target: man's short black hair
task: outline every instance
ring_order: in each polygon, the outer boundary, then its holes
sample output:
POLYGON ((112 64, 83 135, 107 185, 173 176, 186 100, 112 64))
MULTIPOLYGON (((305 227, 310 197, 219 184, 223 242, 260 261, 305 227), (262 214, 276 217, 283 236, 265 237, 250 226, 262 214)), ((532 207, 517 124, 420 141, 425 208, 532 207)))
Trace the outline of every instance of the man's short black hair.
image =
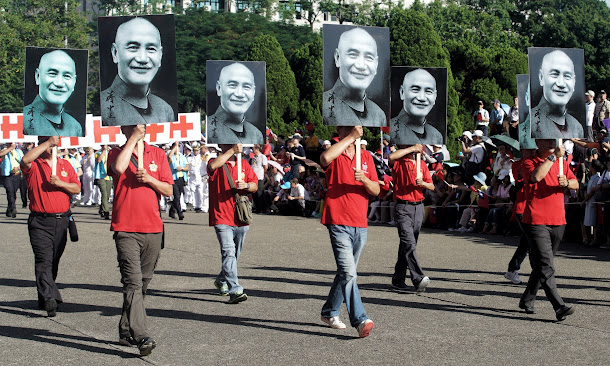
POLYGON ((591 163, 591 167, 595 169, 597 171, 595 172, 600 172, 600 173, 604 171, 605 167, 604 166, 598 159, 594 159, 591 163))

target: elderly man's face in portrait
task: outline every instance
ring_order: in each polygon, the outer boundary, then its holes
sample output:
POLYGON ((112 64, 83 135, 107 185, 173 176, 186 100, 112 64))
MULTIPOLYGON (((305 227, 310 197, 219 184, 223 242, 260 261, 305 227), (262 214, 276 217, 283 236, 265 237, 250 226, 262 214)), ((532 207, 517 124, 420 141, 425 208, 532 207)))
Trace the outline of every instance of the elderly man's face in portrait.
POLYGON ((117 65, 119 77, 126 83, 133 85, 146 86, 150 84, 161 66, 162 54, 162 50, 160 34, 157 28, 148 21, 141 18, 136 18, 121 25, 117 30, 116 37, 111 49, 113 60, 117 65))
POLYGON ((426 117, 430 112, 434 106, 437 98, 436 80, 434 78, 429 72, 420 69, 407 73, 405 76, 399 92, 401 100, 403 100, 403 106, 406 112, 410 115, 418 117, 426 117))
POLYGON ((45 103, 55 105, 64 105, 74 91, 76 80, 76 75, 75 64, 72 58, 66 53, 62 51, 53 51, 42 56, 40 60, 39 66, 36 71, 35 76, 36 83, 39 87, 39 94, 41 98, 45 103))
POLYGON ((360 28, 357 28, 346 32, 341 35, 338 46, 334 54, 336 68, 339 68, 339 75, 340 79, 348 88, 360 90, 365 90, 371 83, 377 73, 378 61, 377 46, 375 41, 369 33, 360 28))
POLYGON ((242 115, 246 113, 254 100, 255 90, 254 74, 245 66, 237 63, 224 67, 221 71, 219 78, 216 85, 217 94, 220 98, 221 104, 224 110, 230 114, 237 115, 242 115))
POLYGON ((563 106, 567 105, 571 98, 574 91, 575 83, 575 74, 574 65, 571 59, 562 51, 554 51, 544 56, 539 75, 540 84, 543 88, 543 94, 547 101, 554 105, 563 106))

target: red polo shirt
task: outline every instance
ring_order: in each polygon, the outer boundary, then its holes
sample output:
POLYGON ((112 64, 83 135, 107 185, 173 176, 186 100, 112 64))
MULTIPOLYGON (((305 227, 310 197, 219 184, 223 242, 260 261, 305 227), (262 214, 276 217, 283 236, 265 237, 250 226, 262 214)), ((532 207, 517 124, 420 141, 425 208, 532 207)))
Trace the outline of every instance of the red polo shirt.
MULTIPOLYGON (((137 181, 136 172, 137 168, 131 161, 123 174, 117 175, 111 167, 118 157, 123 147, 119 148, 114 148, 109 152, 107 161, 108 173, 113 179, 114 194, 111 226, 109 230, 114 231, 148 233, 159 233, 163 231, 163 223, 159 211, 158 197, 156 191, 148 185, 137 181)), ((170 184, 174 183, 168 161, 164 151, 159 148, 153 147, 144 142, 143 164, 149 175, 162 182, 170 184)), ((132 156, 137 159, 135 148, 132 156)))
MULTIPOLYGON (((526 204, 526 184, 517 192, 513 210, 513 214, 523 214, 526 204)), ((524 159, 521 159, 512 163, 512 170, 513 176, 515 180, 515 183, 524 181, 523 175, 521 170, 522 168, 522 164, 524 159)))
MULTIPOLYGON (((208 186, 209 188, 209 226, 219 225, 238 226, 246 226, 238 220, 235 208, 235 196, 229 185, 224 167, 221 167, 213 171, 211 169, 211 162, 215 159, 211 159, 207 166, 209 178, 208 186)), ((258 178, 247 161, 242 160, 242 173, 244 177, 244 182, 258 184, 258 178)), ((230 174, 234 183, 237 179, 237 164, 231 164, 231 162, 227 162, 230 174)))
MULTIPOLYGON (((324 169, 328 188, 321 223, 325 225, 331 224, 365 228, 367 227, 367 214, 369 199, 369 195, 363 183, 355 180, 353 168, 357 167, 355 156, 351 160, 345 152, 330 163, 330 165, 324 169)), ((370 153, 361 149, 361 158, 362 170, 367 178, 374 182, 378 182, 378 179, 373 160, 370 153)))
MULTIPOLYGON (((576 178, 569 168, 567 162, 563 159, 558 159, 553 164, 546 176, 538 183, 526 183, 526 205, 523 214, 522 222, 526 224, 537 225, 562 225, 566 224, 565 216, 564 197, 564 188, 559 186, 557 177, 559 173, 559 163, 564 163, 564 173, 569 181, 576 178)), ((537 153, 534 155, 524 160, 522 164, 522 173, 526 182, 528 182, 531 175, 536 168, 545 162, 537 153)))
MULTIPOLYGON (((423 191, 425 189, 416 185, 416 162, 405 156, 394 161, 392 169, 394 182, 394 200, 398 199, 411 202, 418 202, 424 199, 423 191)), ((420 163, 420 171, 422 176, 422 180, 427 183, 432 183, 432 179, 426 163, 422 161, 420 163)))
MULTIPOLYGON (((70 195, 60 188, 51 185, 50 180, 52 169, 50 165, 42 158, 37 158, 31 165, 30 169, 23 171, 28 184, 28 195, 30 202, 29 207, 32 212, 47 213, 66 213, 70 208, 70 195)), ((69 183, 76 183, 80 186, 80 182, 70 162, 63 159, 57 159, 57 175, 60 180, 69 183)))

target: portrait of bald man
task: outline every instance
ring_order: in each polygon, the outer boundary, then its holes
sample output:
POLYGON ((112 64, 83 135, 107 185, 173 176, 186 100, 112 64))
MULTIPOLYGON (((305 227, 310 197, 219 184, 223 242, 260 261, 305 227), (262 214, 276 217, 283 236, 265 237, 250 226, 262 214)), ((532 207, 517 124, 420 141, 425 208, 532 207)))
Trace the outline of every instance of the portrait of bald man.
POLYGON ((175 29, 173 15, 154 15, 137 17, 102 17, 98 18, 100 34, 100 81, 103 87, 100 95, 102 124, 106 126, 114 126, 159 123, 177 121, 177 91, 175 43, 175 29))
POLYGON ((584 96, 585 92, 584 83, 584 50, 577 49, 529 48, 528 52, 530 71, 530 95, 532 108, 530 115, 530 121, 531 137, 537 139, 566 138, 584 138, 585 109, 584 96))
POLYGON ((48 136, 71 136, 80 137, 84 136, 86 115, 87 72, 88 56, 88 50, 59 49, 26 47, 26 56, 25 86, 24 95, 23 126, 23 133, 27 135, 48 136))
POLYGON ((263 136, 266 129, 266 95, 265 62, 207 61, 206 66, 207 94, 207 109, 208 113, 206 131, 207 142, 217 144, 264 144, 263 136))
POLYGON ((447 68, 439 68, 392 67, 391 85, 392 93, 392 113, 393 117, 390 122, 390 132, 393 142, 400 145, 428 144, 432 145, 445 143, 446 129, 447 89, 447 68))
POLYGON ((322 109, 324 125, 353 126, 359 125, 371 127, 380 127, 387 126, 389 111, 389 81, 390 73, 389 50, 389 28, 359 27, 343 25, 323 25, 324 88, 322 109))

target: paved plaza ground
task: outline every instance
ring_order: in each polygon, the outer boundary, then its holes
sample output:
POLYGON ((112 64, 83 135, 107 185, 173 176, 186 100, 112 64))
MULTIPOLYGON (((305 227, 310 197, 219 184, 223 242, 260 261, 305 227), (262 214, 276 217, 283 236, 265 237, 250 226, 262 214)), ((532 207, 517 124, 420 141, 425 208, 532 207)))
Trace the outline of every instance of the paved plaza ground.
MULTIPOLYGON (((58 281, 64 300, 55 318, 46 318, 46 313, 37 309, 32 252, 27 232, 27 211, 21 208, 16 219, 0 218, 0 365, 437 365, 610 365, 610 249, 590 249, 574 244, 562 244, 556 260, 558 289, 568 305, 576 305, 576 313, 563 322, 556 322, 552 308, 541 290, 536 315, 527 316, 516 307, 525 285, 511 285, 502 277, 519 239, 512 237, 455 234, 425 229, 419 238, 419 258, 432 283, 425 294, 393 292, 389 285, 396 257, 398 239, 396 229, 388 226, 369 227, 367 244, 360 259, 358 282, 366 310, 376 326, 368 338, 358 339, 355 329, 335 330, 325 327, 318 318, 334 274, 335 265, 326 229, 315 219, 258 215, 250 229, 239 264, 239 279, 250 299, 237 305, 225 305, 227 298, 215 295, 213 279, 220 269, 220 253, 214 230, 207 225, 208 215, 188 212, 184 221, 166 219, 166 245, 147 295, 149 326, 159 345, 150 356, 141 358, 135 349, 118 345, 118 325, 122 296, 116 252, 108 221, 101 220, 95 207, 78 207, 74 209, 81 241, 69 244, 61 261, 58 281)), ((525 281, 530 268, 527 259, 520 271, 525 281)), ((1 192, 0 213, 6 211, 6 196, 1 192)), ((344 306, 340 317, 349 323, 344 306)))

